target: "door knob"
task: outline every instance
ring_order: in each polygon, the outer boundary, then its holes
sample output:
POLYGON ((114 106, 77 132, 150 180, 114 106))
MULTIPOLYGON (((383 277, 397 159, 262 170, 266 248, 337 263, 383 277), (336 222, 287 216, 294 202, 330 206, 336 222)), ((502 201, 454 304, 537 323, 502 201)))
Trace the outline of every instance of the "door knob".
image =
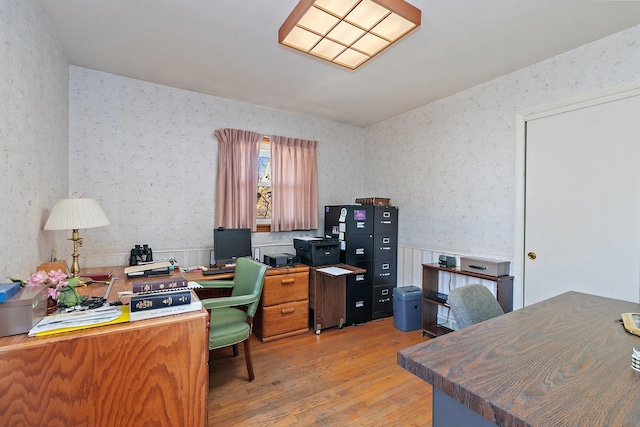
POLYGON ((537 257, 536 253, 534 252, 529 252, 527 255, 530 260, 535 260, 537 257))

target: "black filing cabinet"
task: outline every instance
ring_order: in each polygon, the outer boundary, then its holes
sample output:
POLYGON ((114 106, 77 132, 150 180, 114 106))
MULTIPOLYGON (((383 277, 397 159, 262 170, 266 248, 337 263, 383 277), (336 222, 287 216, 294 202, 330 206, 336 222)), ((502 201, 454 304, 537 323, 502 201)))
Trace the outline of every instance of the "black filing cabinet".
POLYGON ((372 319, 376 319, 386 317, 393 315, 393 303, 392 299, 393 291, 397 284, 397 249, 398 227, 398 208, 394 206, 376 206, 374 209, 374 223, 373 236, 374 244, 372 266, 372 284, 373 296, 372 319))
POLYGON ((346 325, 362 323, 378 318, 391 316, 393 305, 391 298, 397 279, 397 227, 398 207, 387 207, 364 205, 335 205, 325 207, 325 237, 340 239, 340 262, 365 269, 366 273, 362 275, 351 275, 347 277, 346 310, 346 325))

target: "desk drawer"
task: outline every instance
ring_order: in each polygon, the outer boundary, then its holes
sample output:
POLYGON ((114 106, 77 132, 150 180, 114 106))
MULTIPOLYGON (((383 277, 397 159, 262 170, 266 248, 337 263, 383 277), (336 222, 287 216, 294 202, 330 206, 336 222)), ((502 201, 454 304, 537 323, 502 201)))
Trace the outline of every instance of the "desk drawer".
POLYGON ((308 300, 308 271, 281 275, 266 276, 262 296, 262 303, 265 308, 282 303, 296 301, 308 300))
POLYGON ((262 336, 267 337, 283 334, 303 329, 308 329, 309 315, 308 300, 303 301, 287 303, 269 307, 263 307, 262 330, 262 336))

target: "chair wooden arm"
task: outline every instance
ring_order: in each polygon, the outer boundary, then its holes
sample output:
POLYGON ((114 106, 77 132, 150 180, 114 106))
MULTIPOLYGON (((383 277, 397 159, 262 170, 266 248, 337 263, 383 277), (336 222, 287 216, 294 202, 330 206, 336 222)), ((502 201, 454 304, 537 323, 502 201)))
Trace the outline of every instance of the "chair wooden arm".
POLYGON ((208 310, 225 307, 246 306, 255 302, 256 300, 256 295, 251 294, 249 295, 245 295, 229 297, 225 297, 211 298, 203 300, 202 301, 203 306, 208 310))
POLYGON ((234 284, 233 280, 197 280, 199 281, 195 281, 200 284, 203 288, 208 288, 212 289, 219 288, 223 289, 226 288, 233 288, 234 284))

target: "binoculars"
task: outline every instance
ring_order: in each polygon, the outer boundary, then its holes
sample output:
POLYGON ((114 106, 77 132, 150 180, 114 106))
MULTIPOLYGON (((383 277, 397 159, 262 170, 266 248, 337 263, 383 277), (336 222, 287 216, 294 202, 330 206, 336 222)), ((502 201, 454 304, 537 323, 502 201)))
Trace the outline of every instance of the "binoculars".
POLYGON ((129 265, 132 266, 138 265, 140 263, 153 261, 152 250, 146 243, 142 245, 136 245, 132 250, 131 248, 129 265))

